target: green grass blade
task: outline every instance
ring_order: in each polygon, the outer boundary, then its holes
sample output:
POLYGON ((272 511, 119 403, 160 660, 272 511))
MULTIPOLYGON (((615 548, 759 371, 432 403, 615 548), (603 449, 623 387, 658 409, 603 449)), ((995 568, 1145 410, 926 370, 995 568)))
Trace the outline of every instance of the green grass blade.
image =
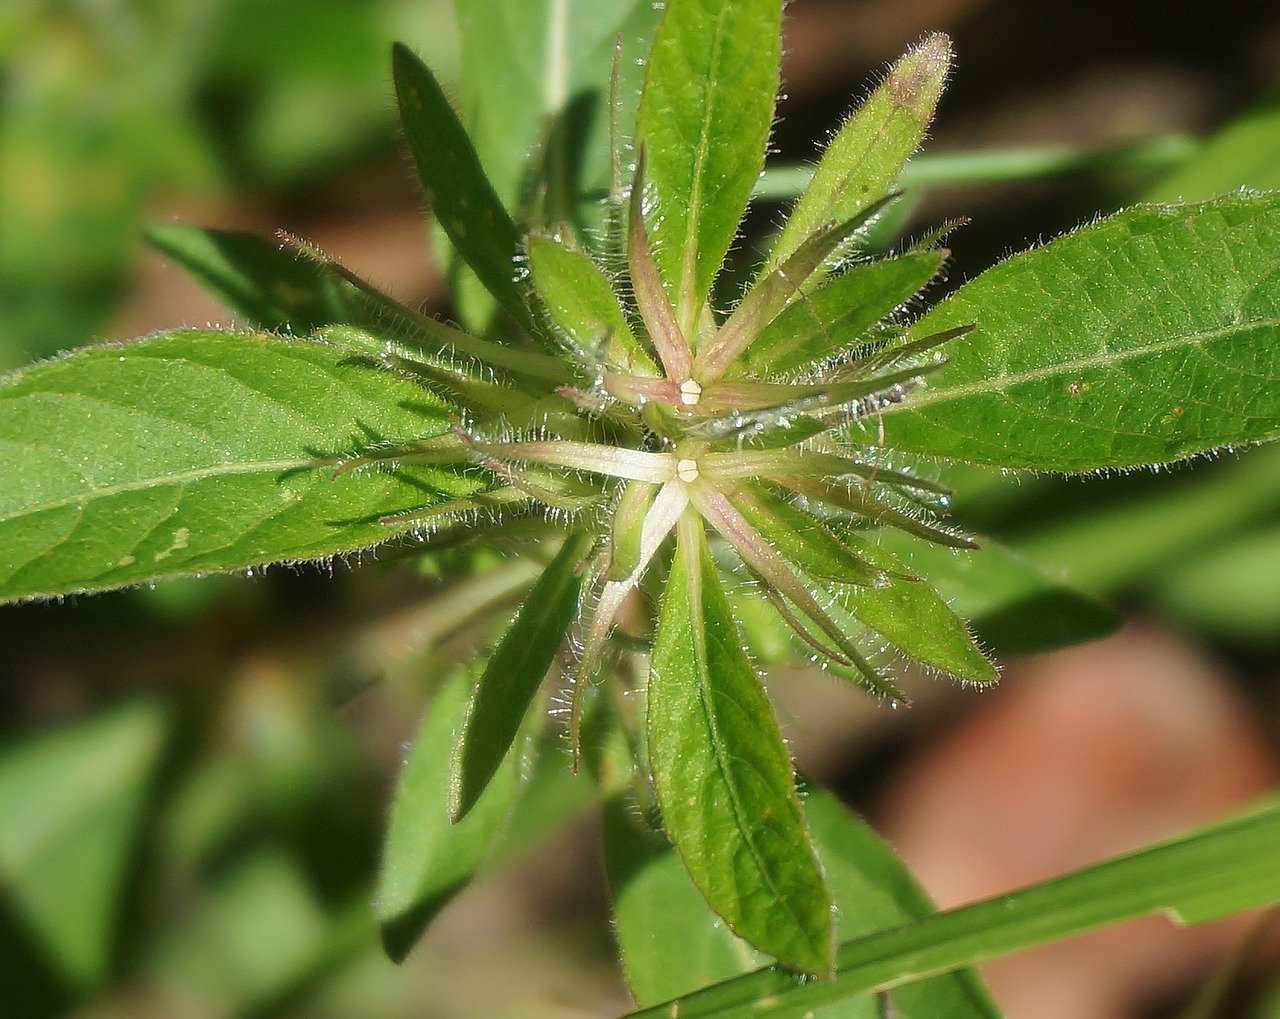
POLYGON ((381 516, 422 506, 471 487, 450 468, 421 467, 332 475, 342 462, 376 441, 405 442, 446 431, 450 425, 441 404, 414 384, 373 368, 349 349, 268 335, 181 330, 123 346, 93 348, 34 366, 0 380, 0 600, 104 589, 167 576, 238 569, 270 562, 308 560, 352 552, 386 540, 398 532, 378 522, 381 516))
POLYGON ((661 271, 684 336, 692 338, 714 279, 733 238, 761 168, 772 119, 777 85, 781 11, 779 0, 743 0, 729 4, 716 0, 692 0, 667 6, 656 35, 638 112, 637 135, 644 145, 648 164, 651 236, 661 271))
POLYGON ((1168 463, 1217 448, 1266 441, 1280 432, 1280 194, 1236 194, 1194 206, 1143 206, 1127 210, 1001 263, 965 285, 917 324, 916 336, 974 322, 975 331, 948 346, 949 363, 903 405, 884 410, 884 438, 890 446, 977 463, 1068 472, 1168 463))
POLYGON ((579 568, 593 541, 590 535, 579 534, 571 536, 542 574, 492 654, 472 697, 454 766, 454 773, 449 792, 450 812, 455 821, 462 819, 475 805, 508 754, 538 690, 551 667, 577 610, 582 577, 579 568))
POLYGON ((633 1019, 746 1019, 799 1019, 814 1009, 906 983, 1137 916, 1164 911, 1183 923, 1198 923, 1280 900, 1280 806, 1272 804, 1230 821, 1030 887, 846 942, 837 950, 837 976, 827 983, 807 982, 777 968, 759 970, 686 997, 632 1014, 633 1019))
POLYGON ((525 293, 517 280, 516 260, 522 247, 519 231, 488 179, 467 133, 432 72, 403 44, 393 46, 393 76, 403 124, 418 173, 431 202, 434 215, 477 278, 514 320, 532 335, 539 335, 530 315, 525 293))
POLYGON ((708 551, 702 523, 687 515, 681 522, 676 558, 661 607, 648 688, 648 743, 654 783, 666 828, 693 880, 711 906, 740 937, 788 964, 809 973, 828 974, 833 933, 829 894, 812 849, 796 793, 790 759, 776 727, 771 706, 747 658, 708 551))
POLYGON ((950 40, 944 35, 935 34, 900 59, 889 71, 884 81, 844 125, 826 149, 804 193, 797 202, 767 260, 764 271, 773 271, 793 254, 809 236, 833 222, 849 220, 885 197, 892 189, 907 160, 919 146, 945 84, 951 58, 950 40))

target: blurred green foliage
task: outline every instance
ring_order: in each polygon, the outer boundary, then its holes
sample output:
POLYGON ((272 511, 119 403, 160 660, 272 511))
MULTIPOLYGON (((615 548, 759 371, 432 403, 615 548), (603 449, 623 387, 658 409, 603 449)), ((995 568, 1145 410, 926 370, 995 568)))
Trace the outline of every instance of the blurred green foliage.
POLYGON ((432 58, 450 76, 457 74, 457 48, 450 2, 442 0, 6 0, 0 17, 0 370, 88 342, 105 326, 137 254, 140 222, 161 197, 209 200, 239 193, 278 195, 395 143, 395 120, 388 96, 387 55, 391 39, 404 39, 432 58))

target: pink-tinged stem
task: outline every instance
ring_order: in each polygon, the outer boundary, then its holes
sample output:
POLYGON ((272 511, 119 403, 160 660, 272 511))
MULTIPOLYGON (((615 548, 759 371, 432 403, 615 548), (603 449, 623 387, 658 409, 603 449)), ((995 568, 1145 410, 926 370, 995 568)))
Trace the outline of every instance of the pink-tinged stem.
POLYGON ((539 440, 524 442, 486 442, 468 438, 464 441, 477 453, 495 458, 543 464, 627 479, 660 484, 673 480, 677 473, 677 458, 671 453, 655 453, 571 440, 539 440))

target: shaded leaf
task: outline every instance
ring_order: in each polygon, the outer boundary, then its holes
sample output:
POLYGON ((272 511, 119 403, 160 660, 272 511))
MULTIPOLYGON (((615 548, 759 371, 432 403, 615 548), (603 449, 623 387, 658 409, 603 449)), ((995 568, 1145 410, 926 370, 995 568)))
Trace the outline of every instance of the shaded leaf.
POLYGON ((464 725, 475 680, 474 670, 463 669, 440 688, 423 720, 406 765, 400 777, 388 827, 376 897, 376 915, 382 931, 383 946, 394 961, 402 960, 434 916, 468 881, 493 850, 514 803, 519 785, 519 754, 506 754, 502 769, 463 820, 452 823, 448 803, 451 792, 454 748, 464 725))
POLYGON ((884 409, 884 439, 890 446, 978 463, 1069 472, 1170 462, 1220 447, 1263 441, 1280 435, 1280 209, 1280 194, 1239 194, 1187 207, 1135 207, 1007 260, 968 283, 917 323, 913 335, 924 335, 968 323, 978 325, 971 334, 947 347, 951 361, 905 404, 884 409))
POLYGON ((661 608, 648 689, 648 740, 651 768, 665 825, 694 881, 712 907, 741 937, 791 966, 819 975, 828 972, 832 933, 829 895, 808 838, 791 768, 767 698, 744 652, 708 550, 701 523, 687 515, 681 522, 676 557, 661 608))
POLYGON ((982 538, 980 550, 953 550, 915 539, 897 530, 883 529, 877 543, 896 554, 914 573, 926 578, 956 613, 973 627, 984 644, 1003 654, 1026 654, 1037 653, 1107 635, 1119 626, 1121 618, 1116 610, 1071 585, 1065 577, 1037 565, 1033 559, 990 539, 982 538))
POLYGON ((620 957, 627 982, 638 1007, 655 1004, 745 972, 769 960, 735 935, 711 910, 667 838, 636 815, 635 808, 617 797, 606 803, 604 818, 604 854, 613 901, 613 914, 620 957))
POLYGON ((582 563, 594 540, 589 534, 570 535, 538 580, 491 655, 469 705, 449 791, 450 813, 457 822, 474 806, 508 754, 536 694, 565 640, 566 633, 578 610, 582 563))
POLYGON ((637 135, 646 149, 652 206, 649 219, 655 252, 683 334, 692 338, 714 278, 731 243, 763 162, 777 91, 781 9, 780 0, 744 0, 730 4, 716 0, 695 0, 667 5, 654 40, 637 118, 637 135))
POLYGON ((436 217, 458 251, 481 282, 513 319, 532 335, 540 335, 530 316, 523 288, 517 283, 516 260, 521 248, 518 229, 488 179, 468 135, 433 74, 407 47, 397 43, 393 48, 393 74, 403 124, 418 172, 436 217))
MULTIPOLYGON (((835 898, 837 914, 837 932, 841 941, 891 928, 934 914, 935 906, 896 853, 867 825, 847 811, 835 796, 818 788, 809 790, 803 802, 813 838, 835 898)), ((901 1019, 998 1019, 1002 1014, 973 970, 961 970, 897 988, 892 994, 893 1014, 901 1019)), ((818 1010, 814 1016, 838 1019, 858 1003, 848 1002, 818 1010)))
POLYGON ((406 442, 443 432, 449 426, 441 405, 418 386, 372 368, 350 349, 268 335, 180 331, 121 346, 94 348, 34 366, 0 380, 0 599, 11 599, 108 588, 164 576, 243 568, 271 561, 312 559, 350 552, 384 541, 396 531, 379 523, 380 516, 431 503, 474 486, 449 469, 421 467, 331 477, 343 461, 374 442, 406 442))
POLYGON ((0 756, 0 882, 68 983, 84 990, 104 977, 113 949, 119 898, 151 774, 158 761, 168 725, 157 703, 137 701, 9 749, 0 756))

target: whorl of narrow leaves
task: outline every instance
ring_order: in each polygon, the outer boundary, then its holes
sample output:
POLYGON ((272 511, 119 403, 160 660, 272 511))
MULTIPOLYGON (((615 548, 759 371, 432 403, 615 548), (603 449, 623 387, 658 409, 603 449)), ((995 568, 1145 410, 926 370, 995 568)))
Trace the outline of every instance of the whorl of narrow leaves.
MULTIPOLYGON (((543 679, 567 670, 570 756, 617 796, 627 784, 655 807, 689 881, 728 930, 791 970, 829 978, 839 960, 860 994, 901 976, 850 949, 835 958, 832 899, 770 703, 743 643, 743 616, 780 645, 888 698, 898 657, 969 683, 993 682, 996 670, 932 580, 986 621, 1051 607, 1058 622, 1034 628, 1048 642, 1106 627, 1107 614, 1008 554, 970 571, 975 540, 940 521, 948 492, 910 456, 1064 472, 1133 467, 1276 438, 1280 422, 1280 196, 1236 194, 1199 205, 1133 208, 998 265, 913 322, 908 314, 946 262, 937 238, 882 258, 860 249, 930 121, 951 65, 950 41, 934 34, 900 59, 832 139, 774 244, 739 297, 713 291, 763 163, 778 83, 780 0, 669 0, 655 29, 641 94, 615 95, 640 73, 625 38, 612 76, 603 57, 616 26, 653 24, 649 0, 602 2, 579 35, 564 22, 569 6, 503 0, 491 26, 476 3, 461 5, 469 60, 460 115, 433 74, 403 45, 392 52, 396 93, 413 160, 443 232, 490 297, 456 305, 480 336, 406 308, 305 243, 167 226, 151 237, 263 333, 176 332, 73 354, 0 379, 0 599, 58 596, 171 576, 349 554, 410 530, 450 540, 459 555, 501 541, 536 580, 524 602, 453 606, 482 652, 440 690, 401 781, 380 889, 379 917, 390 953, 402 957, 431 915, 491 856, 515 796, 543 679), (507 107, 479 70, 512 52, 515 25, 536 25, 546 73, 518 72, 529 93, 507 107), (581 182, 609 177, 607 211, 587 216, 581 182), (593 102, 617 147, 581 151, 605 132, 589 125, 593 102), (585 731, 624 749, 609 771, 585 731), (512 125, 506 115, 533 109, 545 123, 512 125), (509 130, 521 152, 496 154, 509 130)), ((836 898, 848 912, 849 867, 901 886, 874 848, 847 857, 827 846, 836 898)), ((985 1015, 986 1002, 960 978, 937 985, 957 1012, 985 1015)), ((769 978, 779 1015, 818 990, 769 978)), ((890 913, 904 920, 928 909, 909 887, 890 913)), ((928 957, 958 966, 974 958, 972 946, 928 957)), ((730 969, 720 946, 709 951, 708 975, 730 969)), ((820 843, 837 823, 818 807, 820 843)))

